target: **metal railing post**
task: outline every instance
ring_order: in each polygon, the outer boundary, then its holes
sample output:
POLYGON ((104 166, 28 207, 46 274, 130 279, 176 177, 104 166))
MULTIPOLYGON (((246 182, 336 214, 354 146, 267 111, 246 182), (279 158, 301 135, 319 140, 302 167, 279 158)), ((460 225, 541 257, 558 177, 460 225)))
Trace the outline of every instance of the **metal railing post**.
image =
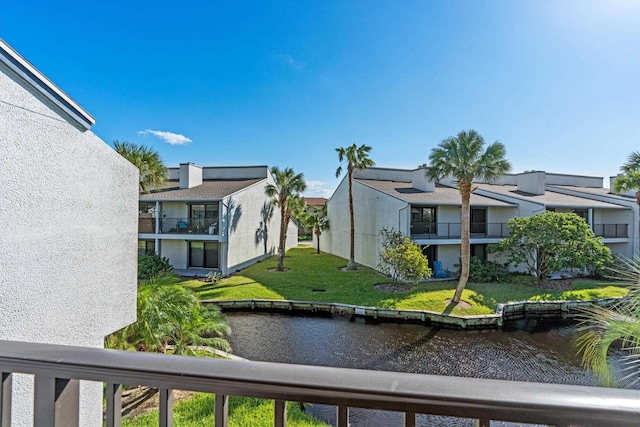
POLYGON ((173 427, 173 411, 174 401, 173 390, 164 388, 159 389, 159 427, 173 427))
POLYGON ((274 400, 274 427, 286 427, 287 418, 286 413, 286 401, 282 400, 274 400))
POLYGON ((122 384, 106 383, 106 427, 121 427, 122 401, 122 384))
POLYGON ((416 413, 407 412, 403 414, 404 422, 404 427, 416 427, 416 413))
POLYGON ((43 375, 36 375, 34 389, 34 426, 41 427, 47 426, 56 427, 79 427, 79 381, 43 375))
POLYGON ((337 412, 336 427, 348 427, 349 423, 349 407, 343 406, 338 406, 337 408, 337 412))
POLYGON ((0 427, 10 427, 11 423, 11 409, 12 387, 12 374, 10 373, 0 372, 0 427))
POLYGON ((227 427, 228 423, 228 395, 217 393, 219 394, 215 394, 215 416, 214 414, 215 421, 214 423, 215 427, 227 427))

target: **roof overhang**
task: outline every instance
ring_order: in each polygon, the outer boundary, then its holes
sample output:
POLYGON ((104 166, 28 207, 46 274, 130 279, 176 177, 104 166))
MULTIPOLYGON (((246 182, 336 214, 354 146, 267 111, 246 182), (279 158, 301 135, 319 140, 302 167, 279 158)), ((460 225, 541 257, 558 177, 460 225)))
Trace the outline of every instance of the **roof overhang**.
POLYGON ((59 88, 43 74, 39 71, 28 61, 7 44, 4 40, 0 38, 0 64, 4 66, 22 80, 35 89, 35 90, 61 110, 75 122, 84 129, 90 130, 95 121, 93 117, 63 91, 59 88))

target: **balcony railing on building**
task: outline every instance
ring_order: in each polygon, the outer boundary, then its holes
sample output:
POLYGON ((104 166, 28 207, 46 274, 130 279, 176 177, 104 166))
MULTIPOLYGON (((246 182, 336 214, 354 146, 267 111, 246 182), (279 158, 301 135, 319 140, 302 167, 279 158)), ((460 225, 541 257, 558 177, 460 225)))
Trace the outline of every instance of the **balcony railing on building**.
MULTIPOLYGON (((411 236, 427 239, 460 239, 461 235, 461 225, 459 222, 455 223, 416 222, 411 222, 411 236)), ((503 238, 509 236, 509 230, 506 223, 471 222, 470 225, 470 238, 503 238)))
POLYGON ((491 420, 496 420, 554 425, 637 426, 640 419, 640 390, 635 390, 467 378, 286 364, 187 357, 0 340, 0 426, 11 425, 12 399, 12 376, 16 373, 33 374, 35 383, 33 405, 35 426, 79 426, 79 380, 106 382, 106 427, 120 426, 122 407, 122 384, 147 386, 159 389, 159 426, 173 426, 173 389, 215 393, 214 408, 215 426, 224 427, 228 425, 229 395, 274 399, 274 427, 286 426, 286 401, 317 403, 336 406, 337 427, 348 426, 349 407, 404 412, 404 426, 416 426, 416 413, 477 419, 477 425, 489 426, 491 420))
POLYGON ((628 229, 628 224, 594 224, 593 227, 594 234, 598 237, 609 238, 629 238, 628 229))
MULTIPOLYGON (((217 235, 219 231, 218 226, 218 218, 168 218, 164 217, 158 219, 159 223, 159 233, 164 234, 188 234, 211 235, 217 235)), ((139 224, 138 233, 156 233, 156 218, 148 217, 143 217, 142 214, 139 218, 139 224)))

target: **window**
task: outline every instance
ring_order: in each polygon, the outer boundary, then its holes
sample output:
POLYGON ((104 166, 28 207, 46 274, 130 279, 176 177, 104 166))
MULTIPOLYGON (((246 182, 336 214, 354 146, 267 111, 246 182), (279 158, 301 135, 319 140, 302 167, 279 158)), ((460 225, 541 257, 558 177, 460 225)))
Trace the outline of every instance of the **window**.
POLYGON ((151 254, 155 253, 155 241, 153 240, 139 240, 138 243, 138 254, 141 255, 147 254, 151 254))
POLYGON ((472 244, 474 245, 470 245, 470 256, 475 257, 484 262, 487 261, 487 245, 485 244, 472 244))
POLYGON ((219 203, 215 203, 211 204, 190 204, 190 218, 192 226, 198 229, 207 230, 212 225, 218 225, 219 213, 219 203))
POLYGON ((436 234, 436 207, 411 207, 411 220, 412 234, 436 234))
POLYGON ((189 242, 189 267, 215 268, 219 268, 218 257, 218 242, 189 242))
POLYGON ((470 233, 486 234, 487 224, 487 212, 486 208, 471 208, 470 215, 470 233))

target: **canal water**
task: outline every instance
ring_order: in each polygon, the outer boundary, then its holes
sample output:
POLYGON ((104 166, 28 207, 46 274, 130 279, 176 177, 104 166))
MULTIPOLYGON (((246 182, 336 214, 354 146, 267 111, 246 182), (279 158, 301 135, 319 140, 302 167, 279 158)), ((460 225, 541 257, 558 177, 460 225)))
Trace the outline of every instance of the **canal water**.
MULTIPOLYGON (((513 322, 503 330, 459 331, 412 324, 384 323, 372 325, 361 319, 352 320, 347 316, 314 317, 269 313, 226 313, 233 332, 229 340, 235 354, 251 360, 286 363, 469 377, 594 386, 593 375, 582 368, 574 343, 577 333, 573 325, 534 321, 513 322)), ((402 415, 398 413, 366 410, 351 408, 350 413, 351 427, 393 427, 401 425, 402 415)), ((473 425, 473 421, 436 416, 418 415, 417 424, 421 426, 446 426, 473 425)), ((316 404, 307 409, 317 417, 331 423, 335 422, 335 408, 316 404)), ((492 426, 517 425, 512 423, 492 423, 492 426)))

